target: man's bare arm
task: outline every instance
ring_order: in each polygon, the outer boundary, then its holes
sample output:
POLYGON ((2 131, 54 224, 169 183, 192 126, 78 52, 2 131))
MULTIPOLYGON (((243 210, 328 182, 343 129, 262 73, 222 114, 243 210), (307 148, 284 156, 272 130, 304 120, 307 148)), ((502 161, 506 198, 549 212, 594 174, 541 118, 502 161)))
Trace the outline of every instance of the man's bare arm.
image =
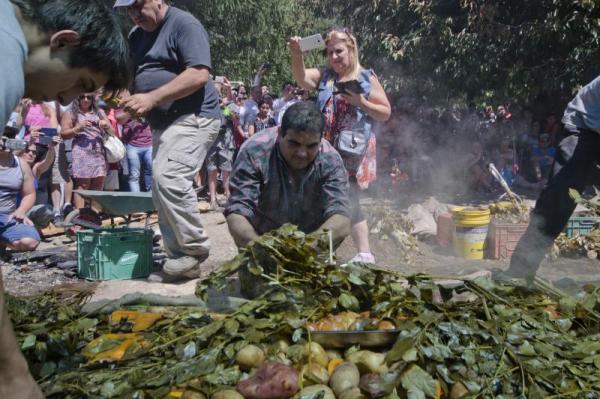
POLYGON ((350 234, 351 228, 351 224, 350 219, 346 216, 339 214, 334 214, 323 223, 319 228, 319 230, 332 230, 332 239, 334 247, 336 247, 350 234))
POLYGON ((249 243, 259 237, 254 228, 250 223, 247 218, 243 216, 238 214, 233 213, 227 216, 227 220, 229 231, 232 236, 237 247, 240 248, 247 245, 249 243))

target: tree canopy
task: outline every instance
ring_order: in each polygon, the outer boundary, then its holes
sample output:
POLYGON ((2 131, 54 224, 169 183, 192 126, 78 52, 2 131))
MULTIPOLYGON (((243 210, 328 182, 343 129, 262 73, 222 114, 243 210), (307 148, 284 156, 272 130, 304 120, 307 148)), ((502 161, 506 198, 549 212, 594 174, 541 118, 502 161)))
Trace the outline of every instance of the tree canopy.
MULTIPOLYGON (((283 81, 291 79, 290 58, 285 42, 292 35, 303 36, 325 31, 333 26, 350 26, 359 41, 362 63, 376 71, 389 93, 419 98, 434 104, 466 104, 470 102, 499 102, 514 98, 533 99, 545 93, 567 98, 579 84, 585 84, 597 75, 599 60, 600 4, 591 0, 388 0, 235 0, 174 0, 169 3, 191 12, 201 20, 209 32, 215 73, 250 83, 258 66, 267 61, 273 66, 264 81, 277 90, 283 81)), ((321 53, 311 52, 307 61, 310 66, 324 63, 321 53)))

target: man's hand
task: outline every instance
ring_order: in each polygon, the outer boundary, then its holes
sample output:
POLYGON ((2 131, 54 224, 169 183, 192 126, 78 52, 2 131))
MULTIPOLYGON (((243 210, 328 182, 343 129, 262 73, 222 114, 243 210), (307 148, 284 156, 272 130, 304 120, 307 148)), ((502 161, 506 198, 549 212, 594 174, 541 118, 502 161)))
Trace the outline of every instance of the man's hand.
POLYGON ((27 225, 33 226, 33 222, 26 216, 24 212, 18 209, 9 215, 9 221, 14 220, 15 220, 20 223, 27 225))
POLYGON ((104 130, 107 130, 111 128, 111 126, 109 122, 105 120, 100 120, 99 123, 99 127, 104 130))
POLYGON ((297 36, 293 36, 295 37, 291 37, 288 41, 288 48, 289 48, 292 55, 302 57, 302 51, 300 47, 300 43, 301 37, 297 36))
POLYGON ((31 126, 29 129, 30 136, 29 137, 29 141, 31 142, 35 142, 41 135, 41 128, 38 126, 31 126))
POLYGON ((51 142, 49 143, 49 147, 52 148, 59 145, 62 141, 61 137, 58 135, 57 135, 53 137, 51 142))
POLYGON ((129 111, 133 114, 137 114, 141 115, 146 113, 153 109, 157 104, 155 97, 150 93, 139 93, 126 98, 121 101, 120 105, 123 106, 126 111, 129 111))

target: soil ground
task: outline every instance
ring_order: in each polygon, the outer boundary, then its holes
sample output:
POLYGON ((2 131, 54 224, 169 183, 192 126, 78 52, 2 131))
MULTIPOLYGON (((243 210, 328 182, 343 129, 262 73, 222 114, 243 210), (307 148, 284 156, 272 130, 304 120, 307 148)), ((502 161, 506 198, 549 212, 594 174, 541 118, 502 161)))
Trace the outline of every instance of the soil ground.
MULTIPOLYGON (((16 266, 10 263, 4 263, 1 268, 4 275, 4 282, 6 290, 14 295, 24 296, 42 292, 56 287, 65 285, 83 289, 92 289, 95 293, 92 300, 118 298, 125 294, 137 292, 152 293, 170 296, 180 296, 193 295, 197 280, 193 280, 177 284, 168 284, 150 283, 145 280, 137 280, 90 282, 74 277, 68 277, 61 269, 44 267, 33 262, 29 265, 16 266)), ((419 252, 411 264, 400 262, 397 249, 392 240, 383 240, 371 234, 371 245, 379 266, 395 270, 406 274, 421 273, 447 277, 458 277, 478 272, 496 269, 507 269, 508 261, 483 260, 475 261, 455 257, 446 249, 442 248, 431 240, 427 242, 419 242, 419 252)), ((589 283, 600 284, 600 262, 596 260, 560 258, 552 262, 545 261, 541 268, 539 275, 559 286, 567 287, 589 283)), ((217 212, 203 213, 203 220, 212 244, 211 255, 203 265, 203 275, 205 275, 236 254, 236 248, 228 231, 223 215, 217 212)), ((337 255, 339 263, 349 260, 355 253, 351 239, 349 238, 338 248, 337 255)), ((57 236, 42 243, 41 249, 67 245, 74 251, 74 244, 63 236, 57 236)))

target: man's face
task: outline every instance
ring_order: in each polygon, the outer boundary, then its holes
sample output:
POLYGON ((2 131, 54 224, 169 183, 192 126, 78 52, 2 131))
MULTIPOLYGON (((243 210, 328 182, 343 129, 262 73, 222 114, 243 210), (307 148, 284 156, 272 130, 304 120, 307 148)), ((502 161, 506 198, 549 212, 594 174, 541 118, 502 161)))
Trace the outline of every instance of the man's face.
POLYGON ((129 16, 135 24, 145 31, 152 32, 156 30, 163 21, 165 12, 166 12, 165 5, 162 0, 138 0, 126 9, 129 16))
POLYGON ((108 80, 108 74, 95 71, 87 67, 83 68, 74 68, 69 66, 69 61, 72 48, 67 46, 51 50, 49 46, 44 46, 36 49, 30 54, 25 66, 25 96, 35 101, 50 101, 57 100, 64 105, 69 104, 83 92, 91 92, 104 85, 108 80))
POLYGON ((280 151, 289 168, 295 171, 301 171, 305 169, 313 162, 317 155, 320 147, 321 138, 319 133, 302 131, 297 131, 293 129, 288 129, 286 134, 284 137, 280 137, 279 146, 280 151))

